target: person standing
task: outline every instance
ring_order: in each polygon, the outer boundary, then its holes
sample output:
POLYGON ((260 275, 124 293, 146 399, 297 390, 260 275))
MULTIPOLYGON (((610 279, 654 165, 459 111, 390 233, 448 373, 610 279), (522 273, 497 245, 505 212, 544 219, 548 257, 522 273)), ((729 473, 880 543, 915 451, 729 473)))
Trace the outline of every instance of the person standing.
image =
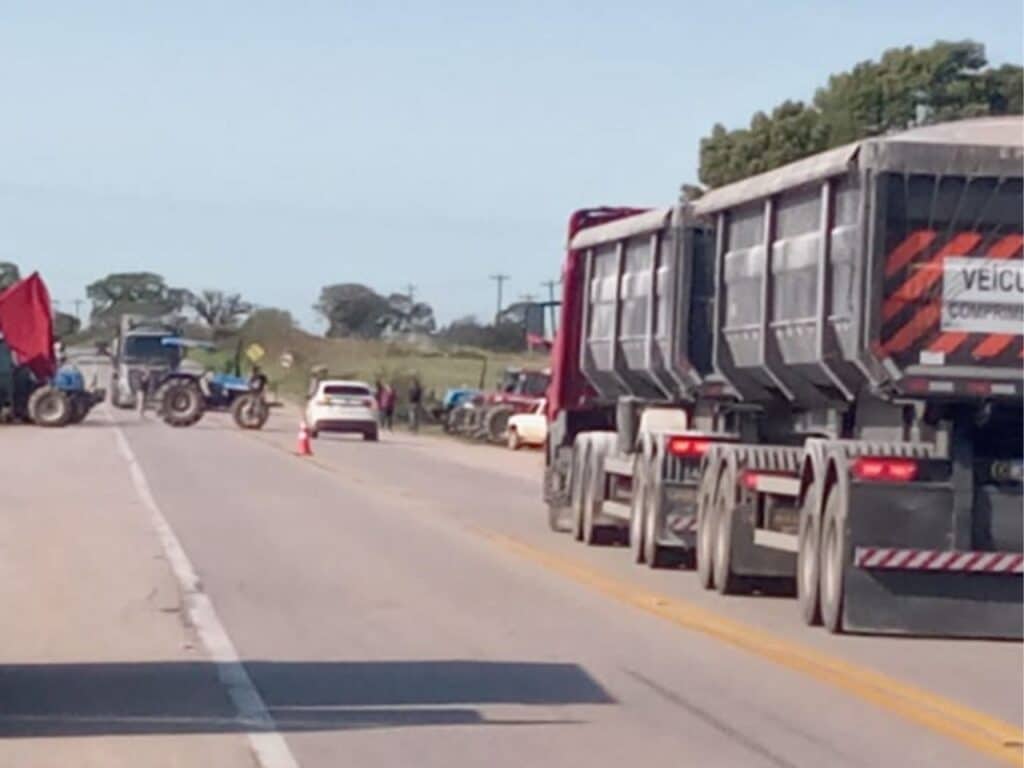
POLYGON ((413 432, 418 432, 420 419, 420 411, 423 391, 418 378, 413 378, 409 393, 409 412, 410 430, 413 432))
POLYGON ((383 426, 391 432, 393 429, 393 419, 396 397, 394 389, 389 385, 386 384, 381 387, 379 399, 379 405, 382 423, 383 426))

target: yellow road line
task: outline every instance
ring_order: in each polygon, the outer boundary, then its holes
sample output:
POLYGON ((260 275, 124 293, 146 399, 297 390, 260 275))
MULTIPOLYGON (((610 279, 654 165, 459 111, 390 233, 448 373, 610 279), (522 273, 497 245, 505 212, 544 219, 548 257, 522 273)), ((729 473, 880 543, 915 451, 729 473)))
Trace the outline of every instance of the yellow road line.
MULTIPOLYGON (((623 603, 631 605, 687 629, 707 635, 830 685, 956 741, 969 748, 1010 765, 1024 766, 1024 731, 1004 721, 870 669, 837 658, 761 630, 751 625, 735 621, 681 600, 653 592, 559 555, 497 532, 472 525, 469 530, 507 552, 531 561, 623 603)), ((309 456, 305 461, 326 472, 335 473, 339 467, 309 456)), ((275 441, 252 435, 260 442, 286 453, 292 452, 275 441)))
POLYGON ((474 532, 506 551, 531 561, 619 601, 633 606, 687 629, 707 635, 843 690, 859 698, 952 739, 976 751, 1011 765, 1024 765, 1021 749, 1024 739, 1021 729, 1001 720, 867 668, 850 663, 760 630, 755 627, 728 619, 683 601, 650 591, 516 539, 481 528, 473 528, 474 532))

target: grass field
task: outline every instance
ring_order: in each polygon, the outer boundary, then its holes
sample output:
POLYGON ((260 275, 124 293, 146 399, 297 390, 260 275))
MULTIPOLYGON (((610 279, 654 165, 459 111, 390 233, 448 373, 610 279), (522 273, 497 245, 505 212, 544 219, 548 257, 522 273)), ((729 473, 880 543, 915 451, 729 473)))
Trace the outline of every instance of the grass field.
MULTIPOLYGON (((297 400, 306 395, 311 370, 316 366, 325 366, 332 377, 362 379, 370 383, 380 380, 395 386, 401 405, 413 377, 418 377, 425 391, 427 401, 439 399, 448 387, 477 386, 493 387, 507 366, 543 368, 549 364, 547 352, 515 354, 494 353, 473 349, 447 347, 430 340, 415 342, 354 339, 325 339, 274 321, 257 322, 244 325, 239 336, 223 341, 216 352, 204 353, 190 352, 191 356, 211 368, 223 371, 229 366, 239 342, 245 348, 256 342, 266 352, 259 363, 280 396, 297 400), (295 361, 288 369, 281 366, 281 357, 287 351, 295 361)), ((243 365, 243 374, 249 369, 243 365)))

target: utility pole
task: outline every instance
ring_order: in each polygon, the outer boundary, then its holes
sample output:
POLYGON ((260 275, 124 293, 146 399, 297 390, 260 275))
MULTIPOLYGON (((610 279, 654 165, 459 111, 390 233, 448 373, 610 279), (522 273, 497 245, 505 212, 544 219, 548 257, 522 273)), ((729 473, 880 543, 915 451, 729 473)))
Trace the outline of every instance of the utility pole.
POLYGON ((406 295, 408 296, 410 303, 414 303, 416 287, 415 285, 410 283, 405 286, 406 290, 406 295))
POLYGON ((495 315, 495 325, 497 325, 502 309, 503 285, 510 277, 508 274, 497 273, 490 275, 490 279, 496 281, 497 287, 497 307, 495 315))
POLYGON ((75 316, 77 320, 81 321, 80 310, 81 306, 86 302, 82 299, 75 299, 72 301, 74 308, 75 316))
POLYGON ((542 281, 541 285, 548 288, 549 302, 550 330, 552 336, 555 332, 556 328, 555 299, 555 285, 561 281, 555 280, 548 280, 546 281, 542 281))

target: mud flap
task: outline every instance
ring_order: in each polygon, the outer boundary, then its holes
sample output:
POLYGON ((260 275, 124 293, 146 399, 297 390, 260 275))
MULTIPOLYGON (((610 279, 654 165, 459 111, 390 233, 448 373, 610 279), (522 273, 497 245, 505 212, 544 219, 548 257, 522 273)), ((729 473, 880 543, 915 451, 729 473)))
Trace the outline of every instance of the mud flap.
POLYGON ((853 554, 857 546, 949 550, 953 528, 953 502, 950 490, 940 485, 885 486, 854 483, 850 485, 844 575, 843 628, 850 632, 969 638, 1024 638, 1024 579, 1018 574, 977 573, 945 570, 882 570, 854 566, 853 554))
POLYGON ((734 572, 740 576, 772 579, 781 578, 796 579, 796 553, 759 546, 754 543, 753 511, 748 501, 737 505, 733 522, 731 542, 731 562, 734 572))

